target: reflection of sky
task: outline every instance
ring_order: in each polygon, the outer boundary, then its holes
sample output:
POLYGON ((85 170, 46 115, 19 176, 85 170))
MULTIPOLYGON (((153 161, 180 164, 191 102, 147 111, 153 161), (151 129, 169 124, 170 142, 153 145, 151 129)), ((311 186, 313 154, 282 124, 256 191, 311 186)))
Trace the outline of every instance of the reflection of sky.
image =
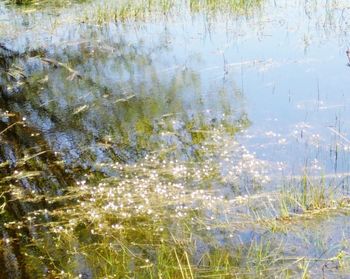
MULTIPOLYGON (((336 167, 338 171, 347 171, 349 167, 347 145, 347 137, 350 115, 347 104, 348 100, 350 68, 346 67, 347 60, 345 53, 347 39, 346 32, 348 15, 346 1, 337 1, 335 7, 320 0, 310 4, 286 1, 266 1, 262 9, 254 12, 252 17, 232 18, 228 15, 218 16, 216 20, 207 18, 201 14, 181 17, 181 20, 173 19, 166 21, 132 24, 128 23, 122 28, 116 28, 111 25, 110 42, 124 30, 129 33, 121 33, 125 41, 133 43, 142 41, 143 49, 155 49, 161 44, 168 49, 153 52, 149 57, 153 66, 157 69, 159 80, 170 80, 178 70, 187 68, 199 74, 199 79, 202 105, 197 107, 198 97, 192 87, 182 93, 185 108, 191 113, 196 113, 198 109, 211 110, 213 116, 221 115, 223 106, 219 103, 218 90, 224 87, 227 91, 228 100, 232 99, 231 107, 247 112, 248 117, 253 124, 239 140, 251 150, 256 153, 258 158, 282 163, 287 169, 298 173, 303 165, 317 163, 314 169, 323 168, 329 173, 336 167), (243 92, 243 100, 237 101, 236 92, 243 92), (332 151, 336 145, 339 153, 335 163, 335 155, 332 151)), ((43 44, 53 43, 59 46, 62 41, 75 41, 80 30, 67 32, 66 27, 55 29, 54 33, 44 33, 34 39, 30 31, 26 36, 43 44)), ((106 64, 103 72, 99 73, 103 82, 109 83, 115 81, 112 64, 106 64)), ((150 77, 142 71, 134 73, 139 80, 150 77)), ((21 46, 27 42, 24 38, 16 37, 21 46)), ((129 75, 117 77, 127 81, 129 75)), ((32 31, 40 30, 40 26, 36 25, 32 31)))
MULTIPOLYGON (((332 10, 334 18, 328 18, 323 10, 325 4, 319 3, 316 11, 312 11, 309 19, 302 5, 285 4, 281 0, 277 8, 270 8, 268 4, 265 10, 260 13, 257 19, 239 22, 233 21, 212 24, 209 31, 204 29, 209 26, 199 18, 197 21, 190 23, 188 27, 178 26, 168 29, 174 33, 172 45, 179 63, 188 63, 188 57, 200 57, 200 61, 193 68, 200 67, 203 90, 209 92, 206 97, 209 104, 215 101, 215 94, 210 94, 210 86, 221 82, 226 69, 225 82, 232 83, 244 92, 246 112, 253 124, 247 132, 250 146, 260 157, 274 161, 285 161, 293 171, 298 172, 300 167, 318 162, 314 169, 325 168, 328 172, 336 167, 338 171, 348 171, 349 165, 345 150, 349 144, 347 139, 349 112, 347 107, 350 69, 346 67, 347 59, 345 55, 346 46, 344 42, 347 38, 342 32, 345 20, 340 18, 340 10, 332 10), (338 147, 337 164, 332 152, 337 142, 338 147), (266 137, 268 130, 277 134, 276 138, 266 137), (303 122, 311 127, 301 128, 303 122), (241 29, 237 31, 238 24, 241 29)), ((246 137, 242 137, 242 142, 246 141, 246 137)))

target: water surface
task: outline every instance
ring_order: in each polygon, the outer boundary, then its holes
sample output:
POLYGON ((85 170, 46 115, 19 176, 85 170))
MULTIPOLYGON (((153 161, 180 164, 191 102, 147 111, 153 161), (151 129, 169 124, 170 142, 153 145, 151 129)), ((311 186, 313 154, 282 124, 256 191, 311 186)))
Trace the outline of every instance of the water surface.
MULTIPOLYGON (((291 180, 305 175, 335 186, 337 194, 347 198, 350 148, 348 95, 350 70, 345 52, 348 47, 349 4, 345 1, 266 1, 249 2, 241 8, 224 9, 220 6, 197 8, 186 1, 138 12, 143 16, 112 18, 103 1, 73 1, 57 6, 49 2, 17 6, 6 1, 0 2, 0 96, 1 184, 9 204, 3 223, 20 221, 34 212, 44 210, 54 211, 67 204, 49 200, 65 196, 70 186, 77 187, 86 184, 99 185, 105 180, 139 186, 141 178, 159 181, 152 174, 162 177, 160 184, 167 180, 186 192, 200 189, 213 194, 211 198, 229 199, 274 193, 291 180)), ((1 264, 15 271, 13 279, 29 273, 20 250, 29 241, 18 236, 18 232, 5 226, 1 229, 4 241, 15 238, 12 248, 6 248, 1 264)), ((326 220, 315 218, 331 235, 348 217, 343 212, 326 220)), ((299 256, 320 258, 338 256, 338 247, 328 254, 314 247, 292 252, 299 256)), ((308 236, 299 223, 295 232, 290 232, 284 241, 291 245, 313 237, 316 227, 308 236)), ((74 275, 84 271, 89 279, 95 273, 88 263, 79 257, 74 275)), ((244 242, 252 241, 260 232, 250 228, 235 235, 244 242)), ((208 217, 223 218, 219 205, 213 201, 213 208, 203 210, 208 217)), ((316 277, 325 270, 315 263, 309 271, 316 277)), ((349 233, 345 227, 342 236, 333 235, 336 247, 349 233)), ((24 234, 35 239, 37 235, 26 222, 24 234)), ((237 207, 224 213, 234 222, 237 207)), ((44 217, 39 222, 54 222, 56 217, 44 217)), ((174 196, 185 200, 182 190, 174 196)), ((37 268, 45 273, 53 267, 37 268)), ((215 231, 214 238, 220 239, 221 232, 215 231)), ((93 200, 91 205, 98 207, 99 203, 93 200)), ((269 197, 261 209, 273 199, 269 197)), ((274 219, 277 212, 269 211, 274 219)), ((222 242, 228 243, 225 235, 222 242)))

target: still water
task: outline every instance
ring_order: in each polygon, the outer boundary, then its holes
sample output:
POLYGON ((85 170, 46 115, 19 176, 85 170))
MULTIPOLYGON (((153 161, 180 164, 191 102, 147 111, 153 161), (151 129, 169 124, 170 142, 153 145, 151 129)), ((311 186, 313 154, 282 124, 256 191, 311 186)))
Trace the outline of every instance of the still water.
MULTIPOLYGON (((69 185, 85 185, 86 179, 98 184, 102 179, 130 179, 121 175, 121 165, 132 167, 147 164, 147 160, 162 169, 170 159, 173 174, 184 171, 183 164, 196 163, 201 170, 188 180, 172 180, 187 189, 198 186, 202 189, 219 190, 219 194, 228 198, 273 192, 285 182, 303 175, 329 180, 345 189, 343 195, 347 194, 349 169, 350 137, 349 84, 350 70, 346 54, 349 44, 350 5, 345 1, 246 1, 243 9, 216 8, 196 9, 186 1, 179 1, 172 5, 149 11, 141 18, 131 16, 114 22, 102 7, 110 8, 123 4, 97 1, 74 1, 56 5, 47 0, 25 5, 16 5, 9 1, 0 1, 0 149, 1 183, 7 200, 11 200, 12 183, 34 198, 40 194, 40 200, 21 202, 19 195, 2 222, 15 222, 38 210, 53 210, 63 205, 47 204, 45 195, 55 198, 64 196, 69 185), (215 169, 215 176, 208 187, 202 175, 215 169)), ((11 278, 18 278, 27 272, 21 263, 21 248, 28 240, 17 240, 2 264, 17 271, 11 278), (18 257, 13 263, 8 257, 18 257)), ((342 216, 337 216, 328 221, 314 221, 332 233, 339 222, 344 224, 343 235, 333 236, 337 243, 350 232, 342 216)), ((310 256, 317 257, 326 253, 310 239, 310 256)), ((255 239, 253 230, 237 234, 243 242, 255 239)), ((93 273, 84 260, 76 260, 82 268, 90 279, 93 273)), ((295 244, 300 239, 292 233, 285 241, 295 244)), ((9 239, 7 229, 2 228, 4 243, 9 239)), ((42 218, 46 222, 57 220, 48 218, 42 218)), ((314 237, 314 230, 305 239, 314 237)), ((140 177, 148 177, 143 171, 140 177)), ((135 179, 130 185, 138 185, 135 179)), ((136 177, 134 168, 130 173, 136 177)), ((327 242, 328 235, 321 241, 327 242)))
POLYGON ((127 22, 123 24, 109 24, 99 27, 92 24, 76 23, 71 19, 77 6, 53 12, 49 8, 43 11, 29 8, 23 10, 2 4, 2 42, 8 48, 21 52, 32 49, 41 49, 61 62, 69 62, 79 72, 83 73, 82 81, 70 81, 71 73, 62 69, 55 70, 45 68, 37 58, 30 58, 19 62, 30 79, 26 95, 20 97, 22 104, 11 102, 12 106, 39 129, 55 151, 62 152, 65 160, 74 161, 88 150, 103 161, 105 156, 95 142, 109 135, 116 137, 116 126, 126 126, 128 133, 134 133, 131 127, 139 116, 144 117, 152 124, 164 115, 181 121, 185 118, 195 118, 199 114, 203 115, 203 121, 220 120, 225 114, 237 118, 244 116, 252 124, 239 135, 239 141, 260 159, 279 166, 273 172, 284 169, 284 174, 298 174, 308 165, 327 173, 348 172, 347 152, 349 143, 347 139, 347 124, 348 60, 345 53, 348 46, 347 30, 348 10, 345 2, 281 1, 271 3, 267 1, 256 7, 247 15, 188 13, 171 15, 144 22, 127 22), (32 88, 39 79, 40 74, 45 82, 41 88, 32 88), (72 129, 70 122, 74 122, 80 129, 72 129), (51 114, 48 120, 45 110, 51 114))

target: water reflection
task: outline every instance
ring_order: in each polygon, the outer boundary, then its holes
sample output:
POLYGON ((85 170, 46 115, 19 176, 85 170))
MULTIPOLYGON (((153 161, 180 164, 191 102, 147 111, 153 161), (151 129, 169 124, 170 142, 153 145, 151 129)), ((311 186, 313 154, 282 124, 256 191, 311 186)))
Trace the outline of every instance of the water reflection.
MULTIPOLYGON (((97 1, 98 13, 84 14, 91 3, 56 7, 53 15, 45 0, 37 6, 17 6, 0 4, 1 41, 0 46, 1 85, 0 118, 0 182, 6 214, 1 215, 4 225, 1 229, 4 251, 1 265, 15 271, 14 278, 26 273, 65 276, 65 272, 90 278, 103 272, 97 266, 95 270, 89 252, 98 251, 93 255, 111 273, 114 266, 103 260, 108 256, 122 264, 121 278, 146 266, 145 272, 156 272, 149 262, 159 260, 156 247, 162 247, 161 236, 174 245, 171 238, 185 233, 174 228, 174 223, 190 225, 199 235, 195 237, 203 251, 212 251, 221 235, 237 235, 236 241, 251 244, 248 254, 258 251, 261 239, 249 223, 261 221, 263 214, 275 219, 281 215, 269 194, 253 196, 273 177, 272 189, 276 187, 280 175, 301 174, 306 167, 310 175, 325 172, 325 178, 332 177, 332 172, 342 172, 341 178, 345 185, 349 168, 348 111, 347 105, 348 71, 345 54, 348 5, 345 1, 292 1, 248 1, 229 10, 213 6, 215 1, 192 1, 180 16, 166 5, 160 8, 167 13, 144 20, 150 9, 141 11, 142 16, 134 21, 127 21, 128 10, 121 13, 104 9, 105 2, 97 1), (117 236, 132 246, 131 253, 111 236, 117 236), (219 227, 216 222, 225 220, 234 223, 235 228, 219 227), (73 17, 80 8, 83 12, 80 18, 73 17), (56 257, 44 258, 45 251, 56 257), (25 243, 33 243, 35 248, 27 247, 25 243), (53 234, 44 234, 47 227, 53 234), (134 245, 130 239, 140 241, 134 245)), ((170 252, 168 260, 177 258, 176 250, 170 252)), ((178 248, 184 262, 188 253, 178 248)), ((230 257, 231 264, 243 259, 230 257)), ((179 270, 173 270, 173 276, 179 276, 179 270)), ((198 260, 204 255, 196 250, 198 260)))
POLYGON ((109 155, 113 161, 118 158, 125 161, 143 151, 159 149, 162 144, 164 149, 171 142, 187 156, 191 156, 191 148, 200 143, 199 132, 191 132, 210 129, 210 127, 222 124, 235 133, 237 120, 245 126, 249 123, 242 107, 242 95, 233 91, 237 88, 225 83, 216 89, 211 89, 215 95, 215 103, 210 103, 212 96, 204 94, 200 75, 193 69, 167 61, 165 63, 153 57, 165 57, 170 51, 161 35, 158 43, 148 47, 140 40, 134 43, 128 43, 124 37, 117 35, 122 31, 115 24, 104 28, 85 27, 77 35, 74 29, 69 37, 74 41, 66 46, 50 49, 45 57, 38 56, 17 61, 8 72, 16 74, 20 70, 18 79, 10 82, 3 94, 9 101, 11 110, 19 111, 28 117, 28 121, 43 131, 54 150, 63 153, 68 162, 73 162, 79 159, 78 164, 90 166, 92 162, 107 162, 109 155), (169 69, 166 64, 176 65, 169 69))
MULTIPOLYGON (((156 184, 159 194, 169 195, 172 186, 183 188, 183 182, 202 188, 220 183, 224 187, 234 188, 231 182, 244 178, 243 171, 250 180, 251 167, 232 170, 225 164, 220 164, 218 171, 210 165, 228 158, 239 150, 239 145, 222 155, 219 151, 220 145, 233 139, 236 133, 248 127, 250 123, 244 110, 243 97, 234 84, 223 81, 209 89, 214 93, 203 94, 202 78, 197 69, 168 56, 173 50, 168 41, 169 34, 166 29, 150 43, 145 43, 145 38, 125 34, 125 26, 111 24, 102 27, 88 25, 60 27, 51 44, 38 46, 29 45, 19 38, 14 48, 9 49, 7 43, 2 46, 3 69, 1 73, 2 87, 1 93, 4 118, 2 128, 2 161, 4 165, 1 183, 7 190, 5 200, 15 200, 6 204, 6 213, 3 217, 4 227, 1 228, 4 242, 10 245, 3 247, 8 255, 3 258, 6 270, 16 270, 16 276, 46 272, 57 275, 57 264, 42 257, 41 248, 57 254, 59 250, 50 243, 57 242, 56 236, 66 230, 66 222, 61 218, 67 214, 65 206, 77 203, 68 187, 74 184, 75 179, 87 176, 90 184, 104 176, 113 179, 108 185, 119 183, 119 177, 127 178, 118 167, 118 163, 129 165, 154 155, 156 159, 146 159, 146 163, 158 164, 163 161, 197 162, 198 166, 194 169, 176 164, 173 172, 161 165, 154 170, 148 169, 134 172, 128 192, 138 191, 139 184, 150 174, 149 188, 142 188, 142 195, 152 194, 156 176, 166 171, 166 189, 156 184), (188 174, 183 177, 170 179, 178 170, 179 174, 188 168, 188 174), (44 234, 47 223, 52 230, 52 234, 44 234), (208 186, 201 185, 201 179, 208 178, 208 186), (26 245, 29 239, 35 244, 34 249, 26 245), (62 226, 56 226, 56 216, 58 216, 62 226), (11 111, 11 117, 7 117, 5 110, 11 111), (30 260, 35 255, 39 256, 38 260, 30 260), (174 186, 172 180, 180 180, 174 186)), ((99 270, 91 271, 86 257, 79 253, 73 260, 62 253, 59 267, 62 271, 69 270, 71 260, 76 266, 74 274, 84 274, 89 278, 99 270)), ((86 234, 75 245, 86 243, 94 235, 77 228, 77 232, 86 234)), ((78 198, 84 200, 88 194, 81 188, 78 198)), ((246 152, 243 148, 235 160, 240 161, 246 152)), ((71 215, 69 223, 80 227, 81 223, 70 223, 76 218, 71 215)), ((37 40, 39 45, 47 38, 45 34, 37 40)), ((142 210, 131 218, 135 218, 148 212, 142 210)), ((172 194, 182 200, 181 192, 172 194)), ((244 190, 237 181, 237 191, 244 190)), ((86 207, 85 212, 91 211, 86 207)))

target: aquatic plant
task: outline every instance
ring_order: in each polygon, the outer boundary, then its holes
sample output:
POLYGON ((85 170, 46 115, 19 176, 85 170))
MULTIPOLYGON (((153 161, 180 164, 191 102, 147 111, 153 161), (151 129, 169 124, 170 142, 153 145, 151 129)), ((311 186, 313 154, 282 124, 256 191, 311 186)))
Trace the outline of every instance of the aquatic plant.
POLYGON ((320 183, 314 182, 305 174, 299 183, 288 184, 283 187, 281 194, 281 207, 283 216, 287 216, 291 213, 296 213, 295 214, 307 212, 310 212, 337 207, 338 207, 341 199, 341 195, 337 194, 337 188, 330 186, 326 188, 326 182, 322 179, 320 183))
MULTIPOLYGON (((125 31, 130 26, 139 28, 139 23, 164 17, 171 20, 179 16, 237 16, 241 18, 260 8, 263 1, 150 1, 94 1, 93 5, 69 6, 61 18, 45 21, 44 5, 49 11, 57 1, 11 1, 21 7, 8 6, 15 15, 28 7, 22 19, 27 32, 32 32, 33 23, 49 22, 46 35, 39 36, 38 49, 30 39, 29 44, 1 60, 1 79, 7 86, 1 87, 0 110, 0 265, 5 273, 15 277, 96 278, 320 278, 330 274, 335 277, 349 274, 350 245, 347 241, 347 228, 328 230, 330 236, 322 234, 330 216, 346 220, 349 209, 349 201, 344 190, 324 180, 314 181, 309 174, 284 185, 280 191, 263 187, 270 181, 269 170, 276 171, 275 166, 257 158, 252 152, 237 141, 237 137, 252 124, 241 99, 227 92, 240 91, 235 85, 227 87, 225 75, 222 88, 215 87, 213 95, 222 104, 217 111, 205 108, 199 75, 189 65, 158 69, 153 63, 160 55, 169 56, 165 50, 170 47, 166 35, 146 48, 143 39, 131 42, 125 31), (170 72, 170 77, 163 75, 163 71, 170 72), (188 92, 195 92, 196 97, 189 96, 188 92), (70 8, 70 17, 64 18, 70 8), (335 236, 339 231, 345 235, 335 236), (231 104, 238 104, 238 110, 231 104), (9 108, 17 113, 7 112, 9 108)), ((38 32, 29 34, 43 34, 41 26, 38 32)))

